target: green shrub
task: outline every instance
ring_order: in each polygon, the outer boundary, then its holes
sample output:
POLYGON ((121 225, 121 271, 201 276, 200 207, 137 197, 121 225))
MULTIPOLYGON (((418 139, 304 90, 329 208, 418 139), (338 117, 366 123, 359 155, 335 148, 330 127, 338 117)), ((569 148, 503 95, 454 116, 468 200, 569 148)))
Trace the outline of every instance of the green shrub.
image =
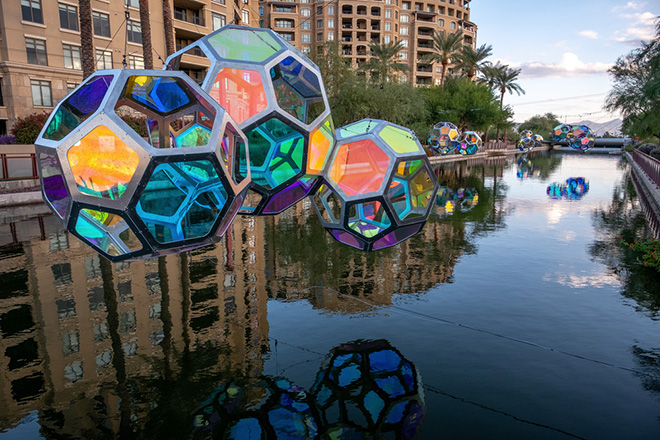
POLYGON ((49 116, 49 113, 34 113, 23 118, 18 118, 11 130, 11 134, 15 137, 17 143, 22 144, 34 144, 40 132, 44 126, 49 116))
POLYGON ((660 147, 654 149, 649 153, 650 155, 651 156, 658 160, 660 160, 660 147))
POLYGON ((652 150, 653 150, 659 147, 658 146, 654 144, 650 143, 645 143, 641 144, 637 147, 639 151, 644 153, 646 154, 650 154, 652 150))
POLYGON ((125 122, 141 137, 148 137, 147 125, 146 117, 141 117, 131 113, 125 112, 121 112, 117 115, 125 122))

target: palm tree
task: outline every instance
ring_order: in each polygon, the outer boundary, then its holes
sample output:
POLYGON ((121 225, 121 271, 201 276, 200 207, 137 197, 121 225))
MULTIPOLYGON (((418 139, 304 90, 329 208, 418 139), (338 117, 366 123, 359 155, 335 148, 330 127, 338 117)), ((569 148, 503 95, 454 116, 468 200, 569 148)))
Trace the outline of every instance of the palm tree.
POLYGON ((93 34, 92 17, 91 0, 78 0, 80 19, 81 58, 83 74, 83 79, 85 79, 93 73, 96 69, 96 63, 94 45, 93 34))
MULTIPOLYGON (((521 86, 515 82, 517 80, 521 70, 497 63, 495 66, 488 66, 481 71, 484 75, 484 81, 494 92, 498 92, 500 96, 500 110, 503 110, 503 99, 506 92, 511 93, 515 92, 519 95, 525 93, 521 86)), ((498 123, 497 137, 499 140, 499 134, 500 128, 498 123)))
POLYGON ((492 46, 484 44, 475 50, 474 50, 471 45, 466 45, 462 47, 460 53, 458 54, 457 65, 461 70, 469 79, 473 79, 476 73, 482 71, 483 68, 491 64, 491 63, 484 60, 492 54, 492 46))
POLYGON ((444 86, 444 82, 448 66, 451 60, 451 57, 460 50, 463 40, 463 35, 461 31, 457 31, 452 34, 447 34, 443 31, 438 31, 432 36, 433 40, 433 47, 436 52, 422 58, 420 62, 428 64, 439 62, 442 67, 440 84, 442 89, 444 86))
POLYGON ((174 31, 173 29, 171 0, 163 0, 163 21, 165 37, 166 48, 166 52, 168 57, 175 52, 174 31))
POLYGON ((373 42, 369 45, 371 56, 369 60, 360 66, 360 70, 362 70, 370 73, 371 79, 381 84, 390 81, 396 73, 404 73, 409 69, 407 64, 398 62, 399 58, 399 53, 403 47, 403 43, 400 41, 381 44, 373 42))
POLYGON ((149 17, 149 0, 139 0, 139 9, 141 28, 142 43, 143 49, 144 65, 145 69, 153 69, 153 53, 151 37, 151 31, 149 17))

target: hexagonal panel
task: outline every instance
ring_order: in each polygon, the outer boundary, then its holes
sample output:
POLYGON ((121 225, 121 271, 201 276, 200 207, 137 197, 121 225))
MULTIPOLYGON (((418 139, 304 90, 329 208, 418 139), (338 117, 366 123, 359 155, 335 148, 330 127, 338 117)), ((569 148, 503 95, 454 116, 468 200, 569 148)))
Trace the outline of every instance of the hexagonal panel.
POLYGON ((141 195, 137 205, 137 212, 156 241, 160 243, 167 243, 206 236, 211 230, 228 199, 228 195, 212 162, 204 160, 159 164, 154 170, 141 195))
POLYGON ((228 111, 237 124, 241 124, 247 119, 266 109, 267 105, 267 101, 261 76, 258 72, 253 70, 225 68, 220 70, 213 83, 209 93, 220 105, 228 111))
POLYGON ((125 96, 138 102, 144 105, 160 114, 167 114, 180 109, 191 103, 189 96, 185 92, 186 86, 179 78, 140 75, 138 76, 130 76, 127 82, 125 96))
POLYGON ((87 209, 82 209, 79 213, 74 230, 83 237, 86 241, 112 256, 117 256, 141 250, 144 247, 124 218, 120 215, 97 210, 87 209))
POLYGON ((310 174, 321 174, 331 153, 335 143, 334 128, 333 122, 331 117, 329 117, 317 128, 310 133, 310 142, 308 154, 307 171, 310 174))
POLYGON ((411 132, 391 125, 386 125, 379 133, 380 137, 397 153, 414 153, 418 152, 422 154, 422 150, 411 132))
POLYGON ((291 85, 284 81, 278 80, 273 83, 278 106, 284 111, 288 113, 302 122, 306 122, 306 115, 305 102, 302 97, 291 85))
POLYGON ((106 126, 98 126, 70 148, 67 155, 74 179, 81 193, 97 197, 112 199, 118 199, 125 191, 139 164, 139 155, 125 143, 106 126))
MULTIPOLYGON (((268 189, 276 187, 297 176, 303 168, 304 142, 304 136, 292 127, 275 118, 271 118, 260 125, 246 132, 248 140, 250 160, 250 170, 252 174, 252 181, 268 189)), ((241 173, 246 173, 246 166, 241 164, 241 173)))
POLYGON ((208 38, 208 42, 217 52, 220 57, 231 60, 237 60, 253 62, 263 62, 281 50, 282 46, 272 37, 269 32, 261 30, 244 28, 222 28, 216 33, 212 35, 208 38))
POLYGON ((62 220, 65 216, 70 198, 59 160, 55 154, 42 153, 39 154, 39 162, 44 194, 47 201, 62 220))
POLYGON ((293 57, 289 56, 273 67, 270 72, 276 93, 279 107, 304 123, 310 123, 326 110, 319 79, 315 73, 306 67, 299 61, 293 57))
POLYGON ((373 141, 367 139, 360 141, 347 143, 339 146, 337 154, 331 164, 328 177, 333 181, 349 196, 360 194, 366 195, 380 189, 392 158, 373 141))
POLYGON ((391 226, 391 221, 382 203, 378 201, 371 201, 350 205, 349 210, 348 227, 356 232, 366 238, 371 238, 382 232, 391 226))
POLYGON ((61 103, 47 127, 43 135, 45 139, 58 141, 62 139, 77 127, 99 108, 114 77, 111 75, 95 76, 70 95, 61 103))
MULTIPOLYGON (((396 214, 400 220, 407 220, 422 217, 427 213, 433 195, 434 187, 434 183, 426 169, 422 168, 414 177, 406 179, 404 178, 394 177, 387 193, 396 214)), ((409 167, 415 169, 415 164, 409 167)), ((398 172, 395 176, 402 176, 398 172)), ((406 161, 400 165, 406 164, 406 161)), ((407 161, 410 162, 418 162, 416 161, 407 161)))

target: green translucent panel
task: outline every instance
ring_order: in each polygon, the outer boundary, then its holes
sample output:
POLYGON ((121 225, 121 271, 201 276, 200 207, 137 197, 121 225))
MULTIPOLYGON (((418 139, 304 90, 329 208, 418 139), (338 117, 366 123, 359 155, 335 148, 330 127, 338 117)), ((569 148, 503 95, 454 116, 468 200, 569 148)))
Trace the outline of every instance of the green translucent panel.
POLYGON ((434 184, 429 174, 426 169, 423 169, 410 180, 401 179, 397 177, 393 178, 392 182, 388 190, 387 195, 391 202, 395 212, 400 220, 407 220, 421 217, 426 215, 434 190, 434 184))
POLYGON ((412 202, 413 210, 421 215, 425 213, 430 205, 434 190, 434 184, 432 179, 428 172, 424 169, 413 178, 410 182, 411 186, 412 202))
POLYGON ((198 124, 194 124, 186 130, 175 138, 177 147, 190 147, 207 146, 210 140, 211 131, 205 127, 198 124))
POLYGON ((226 59, 247 61, 254 62, 263 62, 283 48, 268 32, 251 29, 246 29, 226 28, 209 37, 208 42, 218 53, 219 56, 226 59))
POLYGON ((274 83, 274 88, 277 100, 278 106, 283 110, 299 120, 305 123, 305 104, 302 97, 287 83, 281 80, 274 83))
POLYGON ((82 236, 88 242, 110 255, 115 256, 122 255, 142 249, 142 244, 123 218, 119 215, 96 210, 86 209, 82 209, 79 214, 75 228, 76 232, 82 236))
POLYGON ((350 211, 348 223, 348 227, 366 238, 371 238, 387 229, 391 224, 390 218, 385 211, 383 204, 377 201, 371 201, 354 205, 350 207, 350 211))
POLYGON ((399 163, 396 169, 396 176, 406 178, 408 178, 413 175, 418 171, 423 164, 423 160, 412 160, 410 161, 404 161, 399 163))
POLYGON ((137 212, 156 241, 163 243, 203 237, 210 233, 228 199, 228 195, 212 163, 206 160, 162 164, 156 167, 143 192, 137 205, 137 212))
MULTIPOLYGON (((295 177, 301 172, 303 167, 304 139, 302 134, 274 117, 264 123, 247 132, 250 158, 250 170, 252 174, 252 181, 257 184, 269 189, 276 187, 295 177)), ((241 174, 245 176, 247 164, 243 154, 239 154, 241 165, 241 174)))
POLYGON ((341 138, 342 137, 346 137, 368 133, 372 130, 377 126, 377 122, 372 120, 362 120, 352 124, 339 128, 341 138))
POLYGON ((420 146, 418 144, 415 140, 411 132, 387 124, 380 132, 380 136, 392 149, 398 153, 410 153, 421 152, 420 146))

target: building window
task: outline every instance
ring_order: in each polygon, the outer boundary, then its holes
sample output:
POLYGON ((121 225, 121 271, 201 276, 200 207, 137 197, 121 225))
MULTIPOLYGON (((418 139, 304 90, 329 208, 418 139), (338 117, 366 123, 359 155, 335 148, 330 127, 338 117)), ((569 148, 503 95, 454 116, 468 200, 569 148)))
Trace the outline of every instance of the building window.
POLYGON ((264 9, 261 5, 259 8, 259 16, 263 16, 264 10, 264 9))
POLYGON ((289 42, 293 41, 293 35, 288 33, 279 33, 277 34, 285 40, 285 41, 289 41, 289 42))
POLYGON ((438 22, 439 27, 444 27, 445 23, 444 25, 444 21, 443 19, 439 19, 438 22))
POLYGON ((25 21, 43 24, 43 15, 41 5, 41 0, 21 0, 22 20, 25 21))
POLYGON ((401 14, 401 22, 405 23, 409 22, 409 15, 407 14, 401 14))
POLYGON ((301 3, 310 3, 310 0, 301 0, 301 3))
POLYGON ((301 24, 301 29, 304 30, 310 30, 311 28, 311 22, 308 20, 303 20, 301 24))
POLYGON ((317 42, 323 42, 323 34, 324 33, 321 32, 317 33, 317 42))
POLYGON ((242 12, 242 20, 244 24, 248 25, 249 23, 249 11, 245 9, 243 9, 242 12))
POLYGON ((450 28, 451 30, 455 30, 456 28, 456 22, 452 22, 454 21, 450 22, 450 28))
POLYGON ((25 43, 26 41, 27 63, 32 64, 47 66, 48 64, 46 48, 46 41, 32 38, 25 37, 25 43))
POLYGON ((212 24, 213 30, 217 30, 226 25, 226 18, 223 14, 212 13, 212 24))
POLYGON ((92 12, 93 22, 93 27, 94 35, 99 36, 106 37, 110 38, 110 31, 109 16, 110 15, 98 12, 92 12))
POLYGON ((317 20, 317 24, 316 25, 317 29, 323 29, 323 21, 324 20, 321 19, 317 20))
POLYGON ((328 8, 328 15, 334 15, 335 11, 335 6, 333 5, 329 5, 328 8))
POLYGON ((334 33, 329 33, 327 39, 329 41, 334 41, 334 33))
POLYGON ((407 48, 409 43, 408 44, 408 39, 402 39, 401 42, 402 43, 401 46, 407 48))
POLYGON ((79 31, 77 12, 77 8, 74 6, 59 3, 60 28, 75 31, 79 31))
POLYGON ((33 105, 36 106, 52 107, 51 85, 50 81, 36 80, 31 80, 31 87, 32 91, 33 105))
POLYGON ((211 0, 215 3, 221 4, 224 5, 226 4, 225 0, 211 0))
POLYGON ((317 15, 323 15, 323 6, 317 6, 317 15))
POLYGON ((78 85, 78 83, 72 82, 67 82, 66 86, 67 88, 67 94, 71 93, 78 85))
POLYGON ((293 28, 293 22, 289 20, 275 20, 275 27, 284 28, 293 28))
POLYGON ((333 29, 335 27, 334 23, 334 19, 328 19, 327 26, 329 29, 333 29))
POLYGON ((301 16, 306 17, 310 17, 311 15, 311 10, 308 8, 302 8, 301 11, 301 16))
POLYGON ((112 54, 112 50, 102 50, 96 49, 97 69, 98 70, 112 69, 113 67, 112 54))
POLYGON ((384 38, 384 43, 386 43, 386 44, 391 42, 391 36, 389 35, 385 35, 384 38))
POLYGON ((386 22, 385 25, 385 31, 391 31, 391 24, 390 22, 386 22))
MULTIPOLYGON (((399 54, 401 60, 407 60, 408 58, 408 52, 406 51, 401 51, 399 54)), ((408 45, 404 46, 407 47, 407 46, 408 45)))
POLYGON ((310 54, 311 50, 309 46, 303 46, 302 48, 302 52, 305 54, 310 54))
POLYGON ((139 8, 139 0, 125 0, 125 6, 136 8, 139 8))
POLYGON ((391 12, 393 12, 389 9, 386 9, 385 12, 385 18, 391 18, 391 12))
POLYGON ((302 35, 301 33, 301 42, 306 43, 310 43, 311 41, 311 35, 307 33, 303 33, 302 35))
POLYGON ((401 30, 400 31, 401 35, 407 35, 409 34, 409 30, 408 26, 401 26, 401 30))
POLYGON ((81 47, 67 44, 62 44, 63 49, 64 63, 65 68, 72 69, 81 69, 81 61, 80 48, 81 47))
POLYGON ((142 56, 136 55, 129 55, 128 58, 128 67, 131 69, 144 69, 144 59, 142 56))
POLYGON ((127 37, 129 42, 137 43, 142 45, 142 40, 141 23, 137 21, 133 20, 127 20, 126 26, 127 32, 127 37))

